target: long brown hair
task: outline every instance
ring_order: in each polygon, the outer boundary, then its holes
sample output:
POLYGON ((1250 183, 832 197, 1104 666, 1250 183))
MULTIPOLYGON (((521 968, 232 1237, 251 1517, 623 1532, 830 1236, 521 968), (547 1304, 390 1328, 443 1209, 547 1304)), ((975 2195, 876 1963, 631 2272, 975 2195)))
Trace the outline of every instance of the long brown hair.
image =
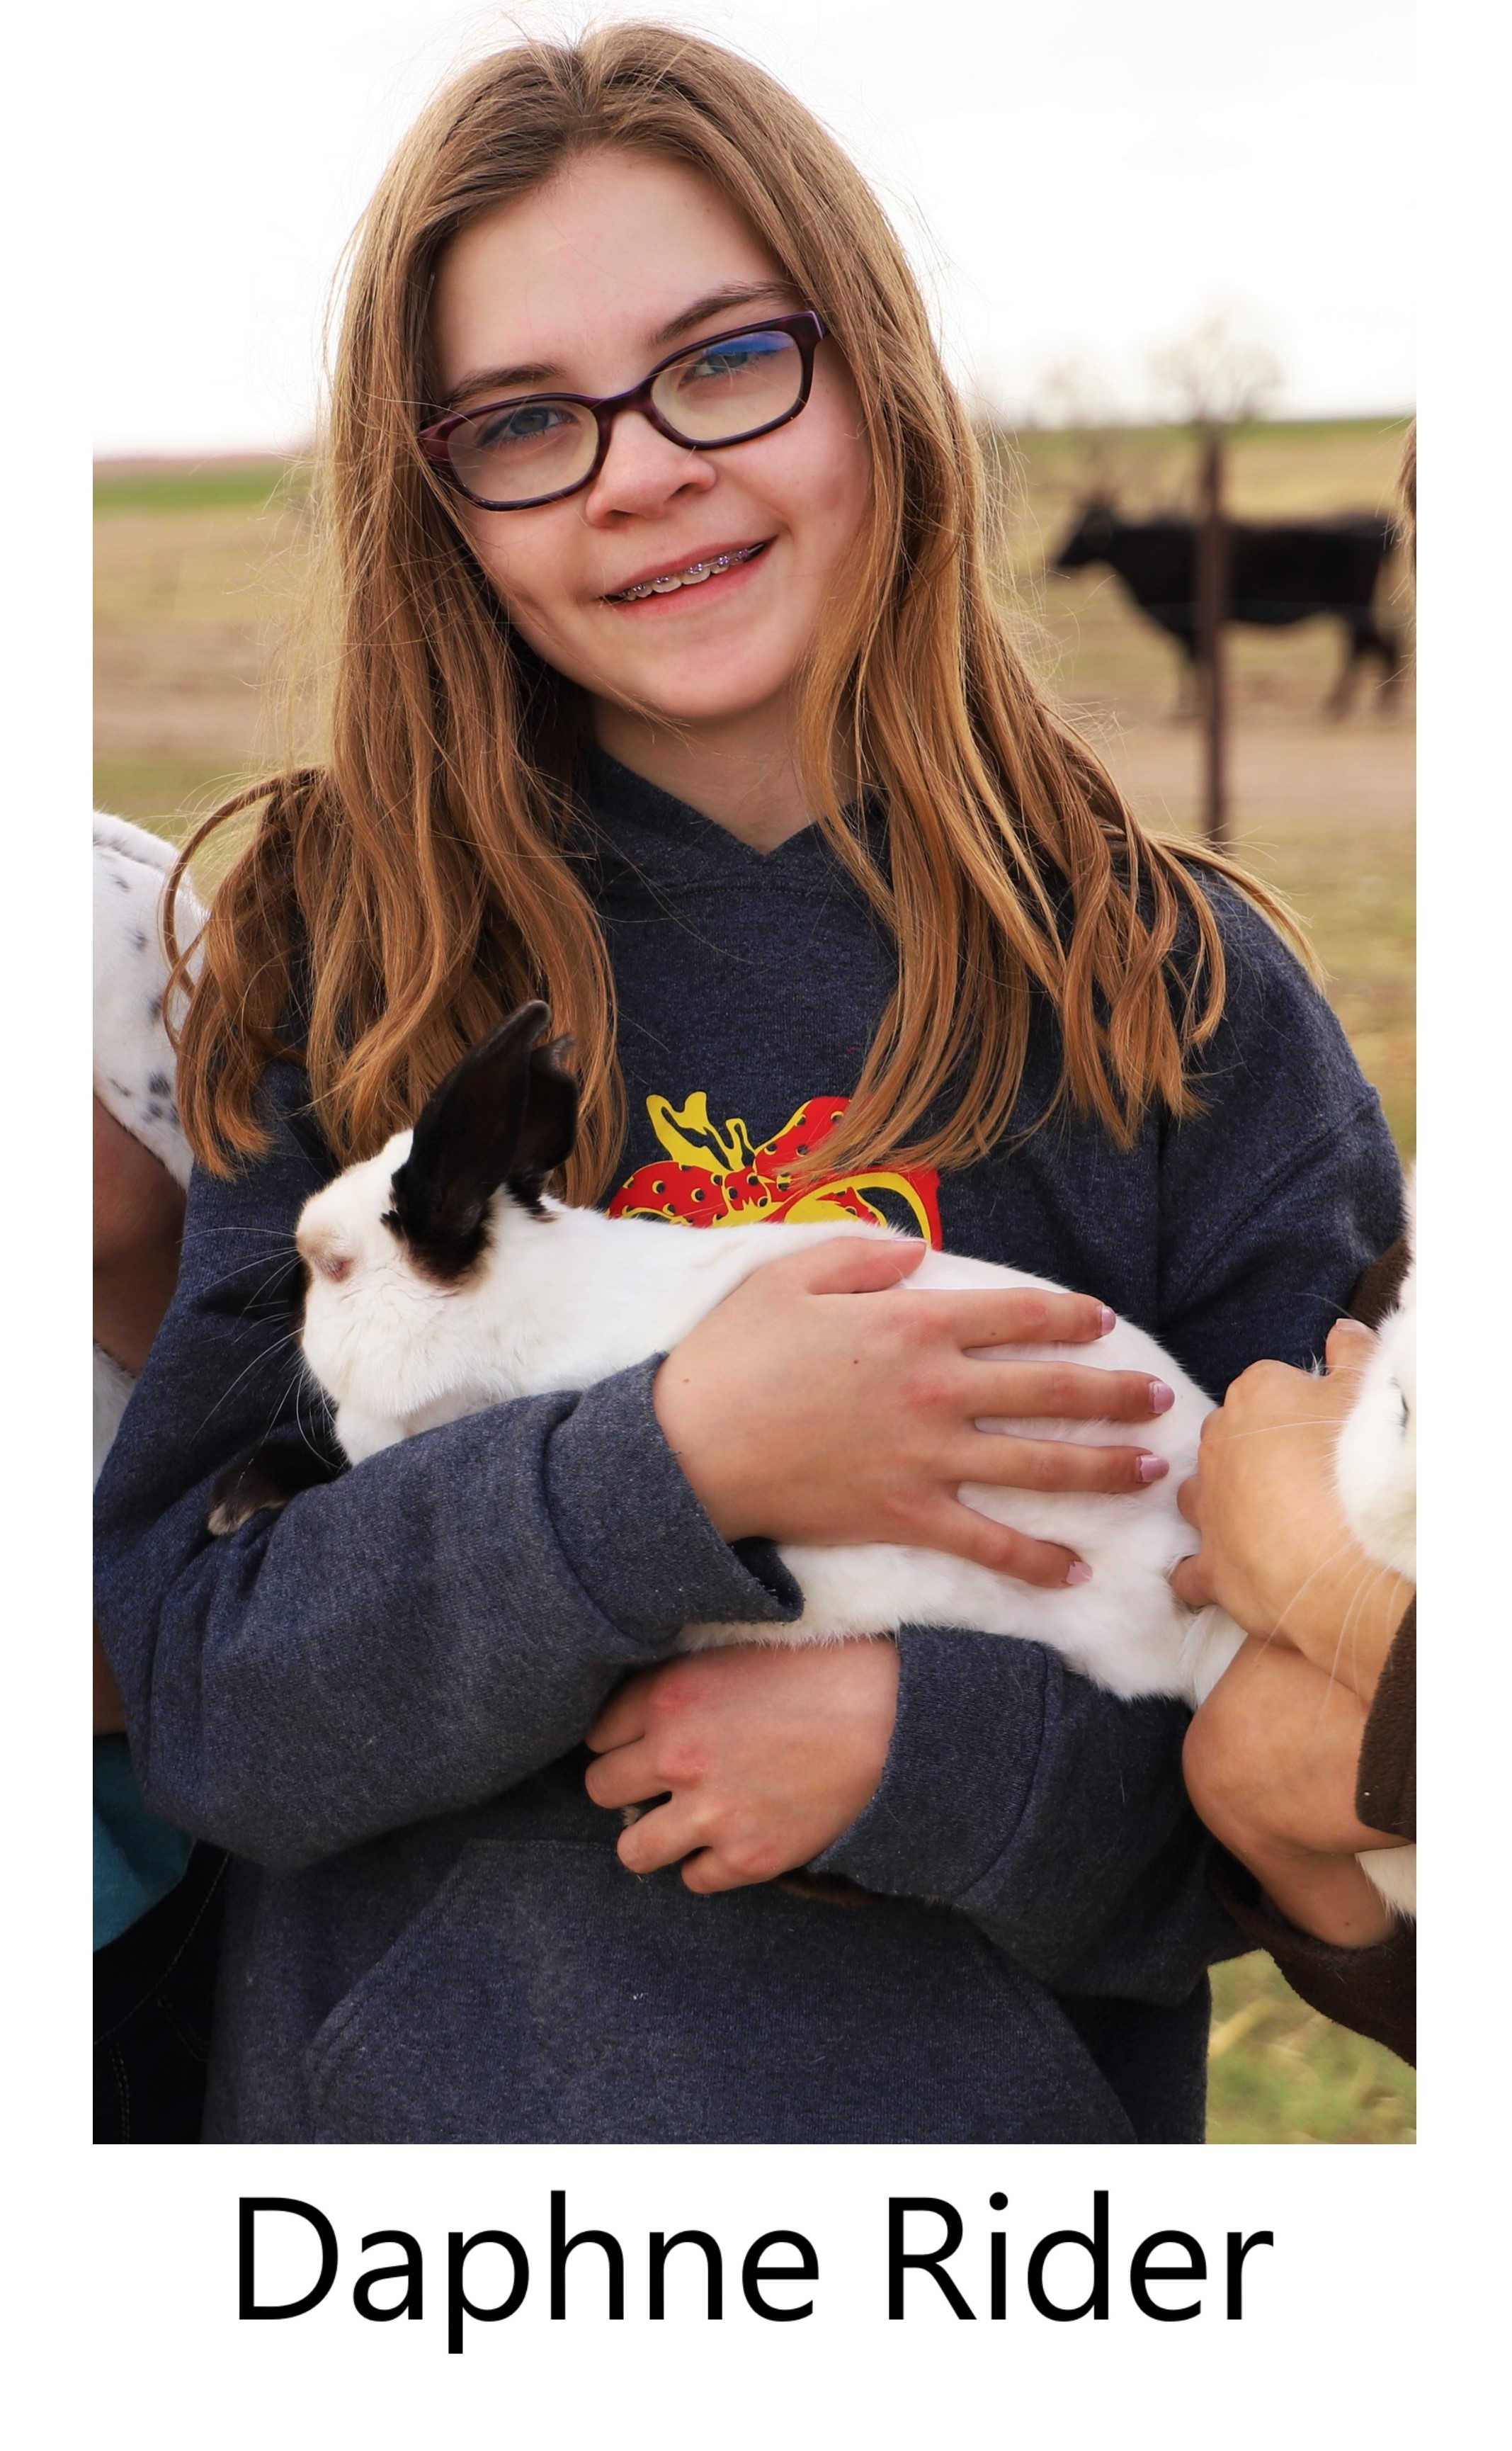
MULTIPOLYGON (((415 444, 435 402, 426 331, 430 285, 442 248, 472 217, 533 189, 586 148, 646 149, 693 167, 737 206, 797 294, 823 316, 850 366, 871 450, 872 505, 848 603, 837 608, 806 669, 800 749, 812 812, 897 944, 897 988, 824 1162, 859 1154, 949 1167, 979 1158, 1002 1134, 1020 1087, 1034 990, 1053 1000, 1064 1041, 1061 1093, 1128 1147, 1151 1103, 1192 1112, 1187 1060, 1217 1028, 1226 985, 1220 935, 1194 869, 1226 865, 1146 835, 1093 753, 1037 697, 988 581, 988 490, 977 441, 938 355, 917 284, 878 202, 840 147, 798 102, 761 69, 710 42, 649 25, 617 25, 572 46, 530 41, 483 61, 442 92, 400 147, 364 219, 351 265, 318 494, 336 622, 328 755, 229 800, 198 834, 261 803, 256 834, 217 892, 180 1045, 180 1108, 196 1154, 218 1171, 262 1145, 257 1085, 291 1007, 291 965, 301 970, 303 1049, 315 1113, 341 1156, 368 1154, 405 1123, 459 1053, 517 1003, 541 994, 574 1043, 584 1095, 568 1197, 593 1198, 606 1186, 625 1128, 604 935, 572 853, 574 755, 585 735, 581 694, 526 649, 467 549, 415 444), (881 869, 854 814, 870 793, 888 810, 888 868, 881 869), (1192 947, 1178 988, 1171 959, 1184 920, 1192 947)), ((1243 889, 1281 925, 1285 909, 1247 879, 1243 889)))

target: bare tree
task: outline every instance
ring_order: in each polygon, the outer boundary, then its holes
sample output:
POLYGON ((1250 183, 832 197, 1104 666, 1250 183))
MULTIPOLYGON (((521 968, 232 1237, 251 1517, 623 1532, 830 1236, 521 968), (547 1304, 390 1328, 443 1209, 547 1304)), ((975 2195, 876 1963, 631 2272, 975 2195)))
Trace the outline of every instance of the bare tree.
POLYGON ((1231 427, 1259 415, 1272 401, 1284 379, 1277 357, 1257 335, 1247 329, 1236 309, 1219 306, 1211 311, 1184 335, 1149 355, 1150 371, 1159 392, 1170 404, 1174 421, 1203 427, 1231 427))
POLYGON ((1068 356, 1051 362, 1043 368, 1036 391, 1037 422, 1076 436, 1076 489, 1084 498, 1115 499, 1118 487, 1117 430, 1125 421, 1106 377, 1096 365, 1081 356, 1068 356))

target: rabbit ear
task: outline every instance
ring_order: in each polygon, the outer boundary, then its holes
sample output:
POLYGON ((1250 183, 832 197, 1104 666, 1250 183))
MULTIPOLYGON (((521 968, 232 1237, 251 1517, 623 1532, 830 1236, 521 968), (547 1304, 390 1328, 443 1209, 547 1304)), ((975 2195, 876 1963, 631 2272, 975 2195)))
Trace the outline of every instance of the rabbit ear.
POLYGON ((520 1009, 459 1062, 431 1095, 416 1123, 410 1154, 394 1175, 391 1221, 420 1264, 433 1275, 452 1281, 473 1266, 483 1247, 489 1205, 501 1186, 533 1211, 548 1175, 569 1155, 575 1136, 577 1089, 558 1061, 569 1041, 536 1045, 551 1017, 545 1004, 536 1001, 520 1009))
MULTIPOLYGON (((538 1210, 540 1194, 551 1175, 566 1163, 575 1143, 579 1088, 561 1061, 572 1049, 572 1038, 563 1036, 531 1049, 525 1105, 514 1159, 504 1180, 512 1195, 528 1208, 538 1210)), ((551 1018, 542 1008, 545 1022, 551 1018)))

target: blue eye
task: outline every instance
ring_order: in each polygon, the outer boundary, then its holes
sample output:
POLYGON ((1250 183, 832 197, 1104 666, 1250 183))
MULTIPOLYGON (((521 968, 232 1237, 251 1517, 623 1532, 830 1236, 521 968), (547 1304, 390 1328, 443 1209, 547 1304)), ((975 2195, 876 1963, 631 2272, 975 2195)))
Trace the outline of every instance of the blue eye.
POLYGON ((515 409, 507 409, 480 422, 473 430, 475 448, 490 451, 546 439, 563 427, 576 423, 571 412, 558 404, 548 402, 525 402, 515 409))
POLYGON ((747 339, 722 344, 704 352, 682 368, 685 379, 697 381, 736 377, 764 368, 775 355, 784 354, 788 345, 781 336, 752 336, 747 339))

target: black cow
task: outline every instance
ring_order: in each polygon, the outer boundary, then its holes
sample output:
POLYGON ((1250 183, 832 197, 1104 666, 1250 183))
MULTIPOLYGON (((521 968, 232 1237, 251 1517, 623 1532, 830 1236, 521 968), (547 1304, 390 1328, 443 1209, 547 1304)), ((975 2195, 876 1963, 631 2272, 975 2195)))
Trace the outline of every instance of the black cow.
MULTIPOLYGON (((1345 623, 1348 651, 1328 708, 1337 715, 1347 709, 1361 661, 1372 655, 1381 662, 1383 693, 1393 694, 1403 674, 1400 642, 1375 618, 1372 599, 1394 533, 1388 520, 1361 514, 1312 522, 1261 525, 1229 520, 1228 619, 1261 626, 1287 626, 1323 614, 1345 623)), ((1171 517, 1141 523, 1124 522, 1106 500, 1088 502, 1054 565, 1061 574, 1102 561, 1112 566, 1139 608, 1178 642, 1193 672, 1198 659, 1197 531, 1192 520, 1171 517)))

